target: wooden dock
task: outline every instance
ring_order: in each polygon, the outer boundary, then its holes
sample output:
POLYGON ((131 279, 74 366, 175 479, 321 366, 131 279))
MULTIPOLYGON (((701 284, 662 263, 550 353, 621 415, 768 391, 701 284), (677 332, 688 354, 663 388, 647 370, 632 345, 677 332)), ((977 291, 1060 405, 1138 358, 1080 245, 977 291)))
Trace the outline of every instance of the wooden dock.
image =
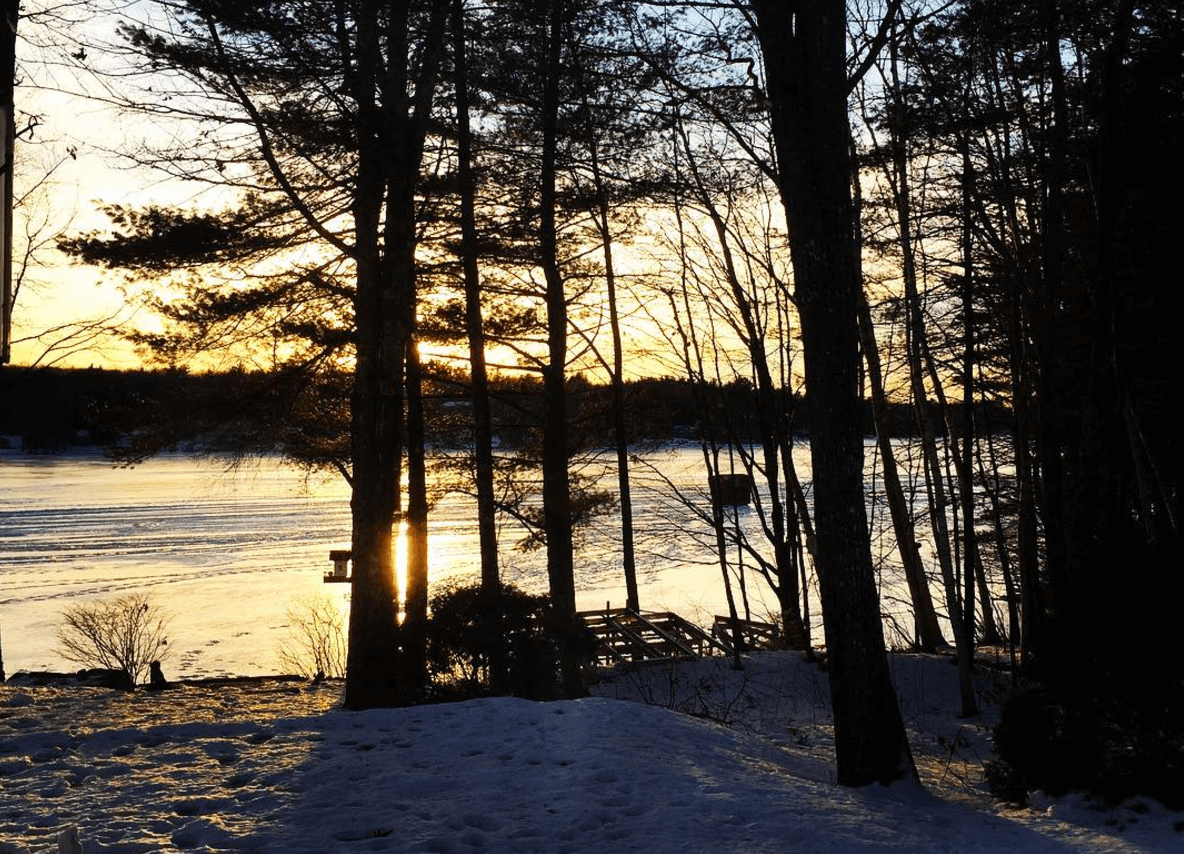
MULTIPOLYGON (((596 639, 595 660, 596 665, 609 666, 622 663, 639 663, 676 660, 687 660, 715 654, 732 654, 731 633, 712 635, 674 613, 666 612, 638 612, 624 608, 611 608, 595 611, 581 612, 579 616, 596 639)), ((742 633, 749 648, 766 645, 767 640, 776 637, 776 627, 743 620, 742 633)), ((726 618, 716 618, 717 627, 726 618)))

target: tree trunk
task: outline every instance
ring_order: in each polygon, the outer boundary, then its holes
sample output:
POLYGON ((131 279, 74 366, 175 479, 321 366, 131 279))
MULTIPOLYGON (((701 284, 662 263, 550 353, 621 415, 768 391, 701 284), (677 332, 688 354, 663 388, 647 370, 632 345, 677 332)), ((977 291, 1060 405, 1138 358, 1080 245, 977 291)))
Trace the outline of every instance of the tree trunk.
POLYGON ((626 585, 626 607, 635 611, 640 610, 636 570, 632 501, 629 467, 629 450, 623 370, 623 348, 617 297, 608 193, 600 166, 595 128, 589 124, 585 131, 588 136, 589 158, 597 199, 596 226, 602 240, 609 318, 613 349, 613 357, 610 379, 613 430, 616 453, 622 541, 622 567, 626 585))
MULTIPOLYGON (((1061 347, 1064 319, 1063 289, 1064 201, 1063 167, 1066 149, 1066 120, 1057 8, 1055 0, 1045 2, 1046 38, 1052 39, 1046 50, 1050 80, 1053 117, 1047 157, 1042 158, 1045 170, 1045 195, 1041 239, 1043 249, 1042 292, 1033 296, 1038 314, 1031 330, 1041 366, 1034 374, 1039 405, 1037 454, 1040 466, 1039 496, 1043 513, 1046 569, 1054 596, 1062 600, 1070 594, 1072 569, 1077 557, 1072 551, 1078 532, 1073 530, 1072 510, 1066 511, 1066 483, 1063 452, 1066 446, 1064 411, 1063 358, 1061 347)), ((1090 467, 1090 471, 1100 471, 1109 467, 1102 464, 1090 467)), ((1089 542, 1088 535, 1079 542, 1089 542)))
POLYGON ((995 454, 994 441, 989 424, 982 431, 983 441, 976 444, 976 450, 980 480, 986 485, 985 493, 990 504, 993 532, 999 564, 1005 590, 1008 620, 1007 639, 1013 671, 1017 671, 1017 645, 1021 636, 1019 609, 1020 600, 1012 569, 1012 562, 1004 526, 1004 516, 999 497, 1002 491, 1000 484, 1000 468, 995 454), (982 449, 985 444, 990 456, 990 465, 982 459, 982 449))
POLYGON ((546 73, 542 111, 543 144, 542 148, 539 237, 541 265, 546 282, 548 361, 544 374, 543 501, 549 583, 553 616, 559 647, 562 688, 565 696, 579 696, 582 692, 578 661, 574 581, 573 542, 569 476, 566 412, 567 305, 565 288, 558 257, 556 163, 557 159, 559 98, 558 79, 561 68, 562 28, 566 19, 566 2, 555 0, 548 11, 546 73))
POLYGON ((402 416, 402 376, 406 337, 396 321, 391 290, 412 288, 410 264, 402 264, 407 277, 400 280, 385 276, 379 248, 379 216, 384 184, 376 152, 364 145, 358 171, 358 195, 354 214, 357 249, 356 328, 355 341, 356 363, 351 405, 351 456, 353 468, 351 508, 353 565, 345 705, 354 709, 398 705, 401 699, 398 688, 396 591, 392 558, 392 523, 399 509, 400 427, 402 416))
POLYGON ((1021 663, 1026 670, 1035 671, 1041 667, 1045 649, 1047 616, 1044 589, 1040 578, 1034 454, 1032 450, 1030 402, 1030 385, 1027 377, 1031 367, 1025 358, 1026 349, 1023 344, 1022 313, 1017 304, 1021 301, 1018 282, 1012 282, 1014 300, 1009 334, 1011 350, 1012 424, 1014 463, 1016 472, 1017 530, 1017 557, 1021 604, 1021 663))
MULTIPOLYGON (((0 226, 0 365, 8 364, 11 356, 12 328, 12 315, 15 293, 12 272, 12 249, 13 227, 12 219, 14 171, 16 56, 16 35, 20 12, 20 0, 6 0, 3 5, 3 30, 0 34, 0 105, 0 137, 0 153, 3 157, 3 169, 0 175, 0 217, 4 218, 0 226)), ((0 657, 0 682, 4 679, 2 657, 0 657)))
MULTIPOLYGON (((729 622, 732 633, 731 637, 733 669, 738 670, 743 669, 742 656, 744 648, 743 636, 733 588, 727 553, 727 538, 725 525, 724 504, 721 496, 713 492, 711 496, 712 504, 712 525, 715 536, 716 549, 727 605, 729 622)), ((709 483, 720 475, 719 446, 714 436, 702 436, 700 445, 709 479, 709 483)))
POLYGON ((917 643, 922 651, 933 652, 945 646, 916 537, 912 514, 903 488, 887 428, 887 406, 877 345, 867 300, 863 297, 860 308, 860 325, 864 355, 872 398, 872 410, 882 462, 882 474, 885 494, 892 519, 898 549, 913 605, 917 643))
POLYGON ((774 139, 779 156, 781 196, 786 209, 803 340, 807 393, 810 406, 818 569, 826 634, 839 783, 858 786, 916 775, 887 662, 864 503, 862 437, 858 388, 860 362, 858 320, 862 283, 852 201, 845 68, 845 9, 827 0, 754 0, 759 39, 767 70, 774 139))
MULTIPOLYGON (((792 513, 787 511, 786 503, 793 501, 788 483, 783 491, 779 455, 792 453, 787 420, 782 414, 778 388, 774 382, 766 351, 766 331, 750 296, 745 292, 732 248, 728 225, 720 211, 712 191, 703 180, 691 147, 687 145, 688 162, 699 203, 711 221, 718 245, 717 252, 737 315, 734 327, 746 345, 752 369, 757 402, 756 410, 760 439, 761 463, 758 467, 747 451, 742 450, 748 475, 760 472, 768 488, 768 510, 764 508, 760 492, 754 494, 754 501, 763 525, 766 539, 772 546, 774 555, 774 576, 771 582, 779 601, 783 628, 783 641, 789 648, 804 649, 808 645, 806 628, 803 621, 797 567, 787 529, 787 522, 792 513)), ((740 445, 733 433, 729 441, 740 445)))
MULTIPOLYGON (((473 414, 475 477, 482 587, 487 595, 500 597, 501 590, 497 548, 492 419, 485 351, 484 323, 482 310, 475 208, 475 180, 472 163, 467 47, 464 10, 464 0, 453 0, 452 9, 454 77, 457 123, 457 169, 460 186, 461 248, 464 281, 466 330, 470 360, 470 383, 473 414)), ((501 644, 496 644, 491 652, 490 687, 496 693, 501 693, 505 680, 505 653, 501 644)), ((500 639, 503 633, 495 625, 494 636, 500 639)), ((494 619, 501 621, 501 612, 494 608, 494 619)))
MULTIPOLYGON (((1001 639, 995 620, 975 528, 974 451, 978 439, 974 397, 976 361, 974 294, 973 175, 973 169, 968 150, 964 145, 962 153, 962 233, 963 279, 961 286, 961 297, 963 316, 963 350, 962 383, 963 388, 960 460, 957 473, 963 517, 966 571, 978 577, 981 607, 983 615, 983 642, 996 645, 1001 639)), ((968 632, 974 637, 973 609, 968 607, 968 632)))
MULTIPOLYGON (((867 379, 871 394, 872 413, 880 452, 884 490, 893 524, 898 550, 913 604, 916 641, 921 650, 933 652, 947 645, 941 632, 916 534, 912 510, 901 481, 888 429, 888 405, 874 323, 866 294, 861 294, 859 326, 867 379)), ((861 204, 862 196, 857 181, 855 187, 856 202, 861 204)))
POLYGON ((356 363, 351 397, 352 521, 353 564, 345 704, 351 710, 408 703, 398 666, 397 608, 392 549, 392 525, 400 509, 401 437, 405 363, 415 302, 415 202, 428 114, 437 76, 442 34, 442 9, 435 8, 418 55, 421 63, 413 76, 410 66, 408 4, 364 0, 358 11, 356 58, 351 95, 357 103, 356 126, 358 161, 353 207, 357 284, 354 297, 356 363), (381 104, 376 96, 379 90, 389 95, 381 104), (414 76, 414 100, 408 90, 414 76))
POLYGON ((413 337, 409 344, 406 358, 408 499, 405 520, 406 554, 406 586, 403 599, 403 619, 400 629, 400 676, 404 698, 408 702, 422 702, 427 681, 427 659, 426 638, 429 587, 428 508, 424 414, 422 394, 422 369, 419 358, 417 342, 413 337))
MULTIPOLYGON (((891 145, 892 165, 895 172, 893 186, 901 252, 907 326, 906 345, 911 389, 924 456, 932 535, 940 566, 950 622, 956 648, 962 716, 978 714, 972 679, 974 634, 967 631, 967 622, 973 629, 973 569, 967 576, 968 601, 960 599, 951 551, 952 543, 948 528, 945 472, 938 449, 934 426, 937 420, 933 413, 925 383, 927 366, 933 367, 925 346, 925 326, 918 287, 917 268, 913 243, 911 185, 909 178, 908 137, 904 105, 899 102, 900 87, 895 53, 890 65, 897 119, 891 125, 891 145), (968 617, 964 619, 963 600, 971 610, 968 617)), ((940 394, 940 379, 932 372, 930 378, 935 392, 940 394)))
POLYGON ((782 475, 787 491, 786 509, 787 519, 787 530, 791 532, 792 559, 798 574, 798 587, 800 599, 800 616, 803 635, 803 646, 810 660, 814 659, 811 632, 809 589, 806 554, 814 561, 816 540, 809 510, 793 458, 792 433, 786 420, 782 442, 782 475))
MULTIPOLYGON (((353 473, 351 506, 353 562, 345 706, 355 709, 399 705, 396 653, 397 604, 392 557, 392 523, 398 508, 399 446, 397 434, 402 399, 391 377, 382 377, 375 363, 383 357, 369 355, 368 350, 383 352, 359 312, 358 335, 359 341, 354 393, 352 399, 352 447, 353 473)), ((359 295, 366 293, 359 275, 359 295)))

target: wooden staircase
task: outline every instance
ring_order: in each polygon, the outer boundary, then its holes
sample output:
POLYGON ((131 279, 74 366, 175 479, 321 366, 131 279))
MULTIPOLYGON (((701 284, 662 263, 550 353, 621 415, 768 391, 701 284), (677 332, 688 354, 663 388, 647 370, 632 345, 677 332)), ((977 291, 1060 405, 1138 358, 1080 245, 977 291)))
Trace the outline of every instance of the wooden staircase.
MULTIPOLYGON (((580 617, 596 640, 595 661, 597 665, 609 666, 622 663, 637 663, 691 659, 714 654, 731 654, 730 633, 724 636, 715 636, 671 612, 637 612, 624 607, 579 613, 580 617)), ((774 627, 764 624, 746 623, 745 642, 749 641, 749 632, 755 637, 771 637, 775 632, 774 627)), ((717 624, 726 618, 717 618, 717 624)))

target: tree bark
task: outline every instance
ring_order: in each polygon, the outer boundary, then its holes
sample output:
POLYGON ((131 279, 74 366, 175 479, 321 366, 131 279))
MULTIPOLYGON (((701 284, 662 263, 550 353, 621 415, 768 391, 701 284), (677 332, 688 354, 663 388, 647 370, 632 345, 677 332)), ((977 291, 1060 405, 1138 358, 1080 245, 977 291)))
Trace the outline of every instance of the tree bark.
MULTIPOLYGON (((472 159, 472 142, 468 80, 467 41, 463 0, 453 0, 452 9, 454 78, 457 124, 457 168, 460 187, 461 243, 465 301, 465 319, 470 361, 470 382, 473 413, 475 479, 482 588, 490 597, 500 597, 501 589, 497 547, 492 418, 486 360, 475 208, 476 187, 472 159)), ((501 692, 505 679, 505 654, 500 644, 491 651, 490 674, 491 689, 496 693, 501 692)), ((501 613, 494 609, 494 619, 501 621, 501 613)), ((501 631, 495 627, 495 636, 501 638, 501 631)))
POLYGON ((400 488, 405 360, 411 337, 415 294, 415 201, 428 115, 440 58, 442 11, 435 9, 419 54, 420 66, 411 70, 408 3, 365 0, 359 6, 352 94, 357 104, 356 125, 358 163, 353 206, 357 284, 354 297, 356 366, 351 397, 352 519, 353 574, 344 706, 353 709, 400 705, 411 700, 399 671, 397 608, 392 549, 392 525, 402 506, 400 488))
POLYGON ((860 426, 858 313, 862 286, 851 190, 852 177, 846 99, 844 8, 828 0, 754 0, 759 39, 767 71, 774 139, 779 157, 781 196, 786 209, 803 341, 807 393, 810 404, 818 571, 822 598, 835 732, 838 782, 855 786, 916 776, 887 662, 864 503, 862 430, 860 426))
POLYGON ((864 297, 860 307, 860 326, 863 350, 872 397, 872 410, 882 462, 882 474, 885 494, 893 524, 899 554, 913 604, 915 628, 919 648, 927 652, 935 652, 946 644, 941 631, 916 537, 913 518, 901 481, 887 427, 887 405, 879 356, 870 310, 864 297))
POLYGON ((549 583, 553 618, 559 647, 562 689, 565 696, 577 696, 582 693, 576 645, 576 623, 572 529, 566 413, 567 306, 565 286, 558 259, 557 206, 557 164, 559 99, 558 80, 561 68, 562 28, 566 19, 566 2, 554 0, 548 13, 544 94, 542 108, 542 149, 539 234, 540 260, 546 283, 548 361, 544 371, 543 501, 549 583))

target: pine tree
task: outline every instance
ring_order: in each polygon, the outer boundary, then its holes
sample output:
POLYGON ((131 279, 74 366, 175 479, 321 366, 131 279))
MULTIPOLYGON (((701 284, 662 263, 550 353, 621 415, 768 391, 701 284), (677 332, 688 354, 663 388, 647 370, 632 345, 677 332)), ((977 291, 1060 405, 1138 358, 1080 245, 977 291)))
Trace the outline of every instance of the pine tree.
POLYGON ((188 302, 156 303, 176 324, 172 334, 141 339, 174 361, 210 347, 256 347, 262 333, 297 373, 350 359, 349 459, 339 464, 351 481, 353 581, 345 705, 357 708, 412 702, 419 694, 422 662, 400 658, 391 527, 402 506, 400 486, 407 362, 412 340, 416 299, 416 196, 443 47, 443 13, 439 4, 404 2, 276 2, 247 5, 216 1, 166 5, 172 31, 125 23, 121 33, 154 87, 131 107, 195 120, 197 132, 184 148, 142 153, 141 161, 180 178, 198 179, 239 192, 238 203, 215 213, 111 208, 117 233, 89 234, 64 246, 89 260, 162 274, 192 269, 188 302), (206 275, 215 263, 233 267, 232 276, 211 287, 206 275))

